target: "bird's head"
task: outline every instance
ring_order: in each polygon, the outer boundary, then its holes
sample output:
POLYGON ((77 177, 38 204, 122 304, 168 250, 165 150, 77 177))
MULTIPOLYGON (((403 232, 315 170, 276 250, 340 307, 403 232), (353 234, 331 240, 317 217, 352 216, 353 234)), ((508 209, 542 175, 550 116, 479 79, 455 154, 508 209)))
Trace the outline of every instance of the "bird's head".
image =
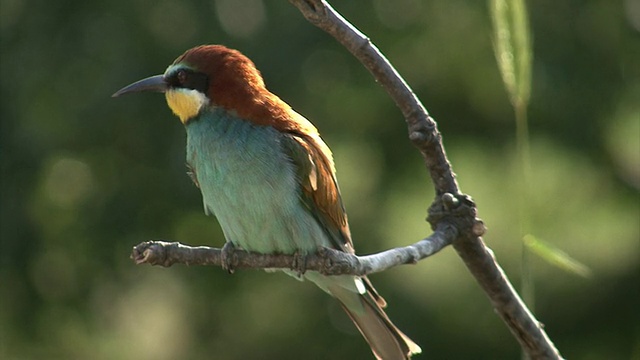
POLYGON ((199 114, 206 107, 222 107, 230 111, 234 111, 245 118, 260 122, 260 118, 265 116, 260 109, 260 104, 270 103, 271 97, 278 98, 266 90, 262 77, 252 61, 238 51, 219 45, 203 45, 188 50, 174 61, 162 75, 152 76, 136 82, 121 89, 111 96, 115 97, 130 93, 147 91, 164 93, 169 106, 184 124, 199 114))

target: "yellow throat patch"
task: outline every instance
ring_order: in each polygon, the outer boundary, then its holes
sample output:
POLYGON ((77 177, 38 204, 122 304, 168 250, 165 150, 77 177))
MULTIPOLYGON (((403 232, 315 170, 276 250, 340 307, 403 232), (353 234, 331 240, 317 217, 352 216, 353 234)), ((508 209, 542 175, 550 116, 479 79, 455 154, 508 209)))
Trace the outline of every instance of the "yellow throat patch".
POLYGON ((167 103, 175 115, 179 117, 181 122, 184 124, 190 119, 198 115, 203 106, 208 105, 208 98, 203 94, 196 90, 186 89, 178 88, 180 89, 172 89, 165 92, 165 95, 167 103))

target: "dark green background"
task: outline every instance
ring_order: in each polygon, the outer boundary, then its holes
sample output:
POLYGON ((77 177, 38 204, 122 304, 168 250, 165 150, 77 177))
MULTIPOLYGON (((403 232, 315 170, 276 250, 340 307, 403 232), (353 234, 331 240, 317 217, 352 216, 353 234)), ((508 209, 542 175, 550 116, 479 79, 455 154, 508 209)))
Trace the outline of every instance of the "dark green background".
MULTIPOLYGON (((189 1, 167 0, 102 1, 0 0, 1 80, 0 359, 353 359, 371 357, 368 348, 333 300, 308 283, 299 283, 284 275, 242 270, 231 276, 216 268, 176 266, 168 269, 134 265, 128 258, 131 247, 141 241, 159 238, 221 247, 223 237, 214 219, 203 215, 200 195, 184 172, 184 130, 158 94, 111 99, 112 92, 131 82, 160 72, 186 49, 204 43, 221 43, 241 50, 257 63, 269 88, 316 124, 335 153, 339 178, 357 250, 361 255, 414 242, 431 233, 423 219, 434 194, 419 154, 407 141, 405 124, 397 109, 365 70, 329 36, 309 24, 287 1, 189 1)), ((640 208, 640 5, 634 0, 553 1, 543 0, 529 2, 534 44, 533 88, 530 115, 534 189, 529 203, 534 234, 588 265, 593 275, 587 279, 569 274, 537 258, 533 262, 536 284, 536 314, 565 357, 572 359, 627 359, 640 357, 640 208)), ((513 115, 494 60, 487 2, 466 0, 337 1, 335 6, 381 48, 436 118, 463 191, 473 196, 489 229, 485 239, 514 283, 519 284, 520 242, 517 229, 516 163, 513 115)), ((518 359, 520 349, 451 248, 414 266, 404 266, 370 277, 389 302, 388 312, 393 321, 423 347, 426 359, 518 359)))

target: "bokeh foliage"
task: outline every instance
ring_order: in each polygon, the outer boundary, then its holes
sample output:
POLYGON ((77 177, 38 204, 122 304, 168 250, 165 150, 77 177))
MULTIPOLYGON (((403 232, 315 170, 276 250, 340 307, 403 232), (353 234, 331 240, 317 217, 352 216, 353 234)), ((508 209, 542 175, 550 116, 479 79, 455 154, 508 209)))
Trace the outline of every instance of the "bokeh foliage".
MULTIPOLYGON (((335 154, 342 189, 358 253, 368 253, 416 241, 430 233, 424 218, 433 193, 419 155, 409 144, 401 115, 364 69, 332 39, 309 24, 287 1, 149 1, 0 0, 0 162, 1 166, 0 263, 0 359, 326 359, 361 358, 370 352, 337 304, 310 284, 299 283, 281 274, 245 270, 230 276, 219 269, 178 267, 167 269, 134 266, 128 257, 131 246, 152 237, 219 246, 224 242, 215 220, 203 215, 199 192, 184 173, 184 131, 159 95, 150 94, 113 100, 108 96, 125 84, 160 72, 184 50, 201 43, 220 43, 240 49, 257 63, 269 87, 317 125, 335 154)), ((592 270, 590 279, 578 278, 534 259, 537 289, 536 313, 565 357, 579 359, 623 359, 640 356, 640 197, 640 8, 635 0, 541 1, 528 3, 534 41, 533 86, 529 113, 532 169, 531 226, 535 235, 572 255, 592 270)), ((393 62, 436 119, 463 190, 473 196, 489 229, 486 239, 512 279, 520 278, 515 179, 517 174, 512 113, 491 49, 491 22, 486 2, 463 0, 376 0, 335 3, 336 8, 368 35, 393 62)), ((451 249, 416 265, 399 268, 371 277, 390 304, 388 314, 434 359, 491 359, 519 357, 519 348, 451 249)))

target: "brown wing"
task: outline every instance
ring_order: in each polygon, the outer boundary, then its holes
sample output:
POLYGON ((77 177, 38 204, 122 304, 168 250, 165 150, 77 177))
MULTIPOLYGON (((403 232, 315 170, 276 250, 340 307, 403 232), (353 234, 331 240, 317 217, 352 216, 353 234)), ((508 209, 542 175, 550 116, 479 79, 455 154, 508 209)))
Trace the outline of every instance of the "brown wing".
POLYGON ((336 179, 331 153, 320 137, 316 134, 305 135, 288 133, 283 140, 283 149, 289 156, 296 167, 298 178, 302 191, 301 199, 303 204, 325 229, 335 248, 350 253, 355 253, 352 242, 346 214, 336 179))
MULTIPOLYGON (((330 150, 317 134, 308 135, 294 134, 287 134, 283 141, 283 149, 290 157, 296 167, 298 177, 302 190, 302 201, 304 205, 325 229, 335 248, 353 254, 355 253, 351 237, 346 214, 335 175, 335 172, 330 150)), ((361 277, 368 292, 379 306, 386 307, 386 301, 380 296, 367 277, 361 277)))

